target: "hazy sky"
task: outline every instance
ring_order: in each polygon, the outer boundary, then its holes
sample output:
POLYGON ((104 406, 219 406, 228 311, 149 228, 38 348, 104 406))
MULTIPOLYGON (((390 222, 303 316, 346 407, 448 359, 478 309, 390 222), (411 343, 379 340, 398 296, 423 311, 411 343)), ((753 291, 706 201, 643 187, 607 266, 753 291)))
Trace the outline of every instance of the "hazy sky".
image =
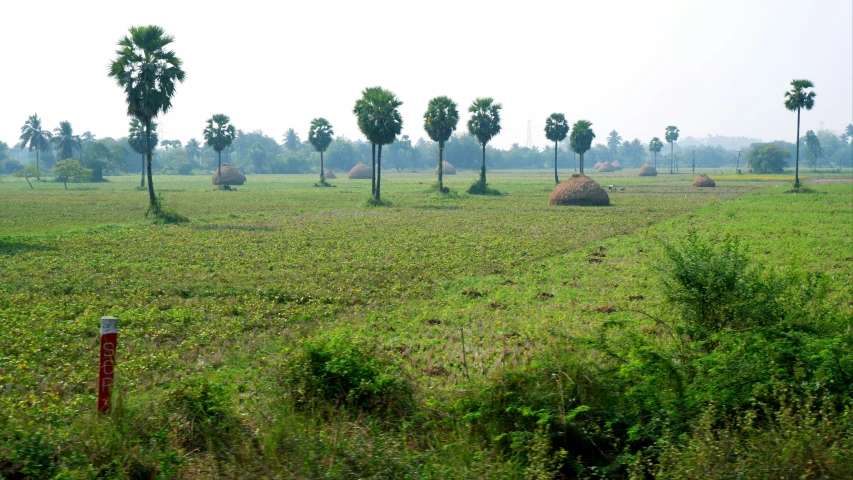
POLYGON ((590 119, 600 141, 614 128, 626 139, 662 137, 666 125, 677 125, 684 136, 733 135, 794 141, 796 116, 783 108, 783 95, 793 77, 813 80, 817 94, 815 109, 802 115, 803 129, 824 127, 838 131, 853 120, 853 2, 847 0, 548 1, 480 2, 462 0, 417 2, 331 1, 272 2, 253 1, 66 1, 2 2, 1 48, 0 139, 13 146, 28 115, 37 112, 51 131, 62 119, 71 121, 77 134, 89 129, 99 137, 126 135, 128 122, 122 91, 106 74, 117 43, 131 25, 158 24, 175 37, 174 49, 185 65, 186 81, 178 88, 171 112, 161 119, 163 139, 200 138, 207 117, 225 112, 242 131, 260 130, 279 140, 286 129, 293 126, 304 140, 311 118, 325 116, 339 135, 361 138, 350 109, 364 87, 379 85, 394 91, 403 102, 404 133, 415 139, 424 135, 422 116, 430 97, 448 95, 461 105, 463 129, 468 105, 476 96, 491 96, 503 104, 503 131, 493 142, 500 147, 525 143, 530 119, 534 144, 544 146, 543 122, 551 112, 563 112, 569 120, 590 119))

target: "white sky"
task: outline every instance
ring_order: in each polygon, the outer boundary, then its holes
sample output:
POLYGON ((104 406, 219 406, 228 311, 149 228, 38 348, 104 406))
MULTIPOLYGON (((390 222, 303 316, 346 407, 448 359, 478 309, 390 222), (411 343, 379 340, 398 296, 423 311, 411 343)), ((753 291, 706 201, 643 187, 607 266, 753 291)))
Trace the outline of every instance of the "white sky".
POLYGON ((678 125, 683 136, 734 135, 793 141, 796 116, 783 108, 783 95, 793 78, 808 78, 816 84, 816 107, 803 115, 803 130, 822 126, 837 131, 853 121, 853 4, 850 0, 540 1, 387 1, 158 1, 66 1, 3 2, 0 32, 0 139, 13 146, 28 115, 37 112, 51 131, 62 119, 71 121, 77 134, 89 129, 99 137, 126 135, 128 121, 121 89, 106 74, 117 43, 131 25, 158 24, 175 37, 174 49, 185 65, 186 81, 178 88, 171 112, 161 119, 163 139, 201 138, 205 118, 224 112, 243 131, 261 130, 279 140, 287 127, 294 127, 304 140, 311 118, 325 116, 339 135, 361 138, 350 109, 364 87, 378 85, 393 90, 403 102, 404 135, 423 137, 422 114, 430 97, 448 94, 464 111, 476 96, 492 96, 503 105, 503 131, 492 143, 501 147, 526 141, 528 120, 532 121, 533 143, 544 147, 543 121, 551 112, 563 112, 571 121, 588 118, 601 141, 614 128, 626 139, 662 137, 666 125, 678 125))

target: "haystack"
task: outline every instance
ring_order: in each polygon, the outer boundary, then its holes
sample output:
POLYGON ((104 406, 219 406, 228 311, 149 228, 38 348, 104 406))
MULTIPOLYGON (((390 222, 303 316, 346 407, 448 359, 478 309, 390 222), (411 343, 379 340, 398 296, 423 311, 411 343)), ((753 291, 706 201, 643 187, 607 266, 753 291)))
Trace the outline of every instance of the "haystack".
POLYGON ((615 170, 611 163, 607 162, 603 162, 597 169, 599 172, 614 172, 615 170))
POLYGON ((620 171, 624 168, 623 167, 620 162, 616 161, 612 161, 611 165, 616 171, 620 171))
POLYGON ((334 179, 337 177, 336 176, 333 171, 329 170, 331 169, 326 169, 324 172, 324 177, 327 179, 334 179))
POLYGON ((646 162, 642 166, 639 171, 638 176, 657 176, 658 172, 650 163, 646 162))
POLYGON ((605 206, 610 204, 609 197, 607 193, 600 185, 590 178, 580 173, 576 173, 555 187, 550 196, 549 205, 569 205, 592 206, 605 206))
MULTIPOLYGON (((449 163, 445 161, 443 163, 443 175, 454 175, 457 173, 455 167, 449 163)), ((437 167, 435 173, 437 176, 438 172, 438 168, 437 167)))
POLYGON ((225 163, 221 165, 222 182, 219 181, 219 169, 215 170, 212 177, 212 183, 215 185, 225 185, 229 186, 238 185, 243 185, 246 180, 246 176, 235 167, 225 163))
POLYGON ((716 185, 714 180, 710 178, 707 174, 701 173, 695 179, 692 184, 693 187, 715 187, 716 185))
POLYGON ((372 179, 372 173, 371 168, 363 163, 360 162, 352 168, 348 174, 348 179, 372 179))
POLYGON ((604 162, 599 161, 595 163, 593 167, 596 171, 597 170, 602 166, 604 162))

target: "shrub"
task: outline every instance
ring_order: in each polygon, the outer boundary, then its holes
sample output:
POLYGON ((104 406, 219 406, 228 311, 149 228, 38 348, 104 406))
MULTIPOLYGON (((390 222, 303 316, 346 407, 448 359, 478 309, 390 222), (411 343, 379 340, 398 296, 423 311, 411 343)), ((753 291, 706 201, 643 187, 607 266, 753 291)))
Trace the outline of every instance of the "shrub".
POLYGON ((499 191, 491 188, 484 182, 478 179, 468 188, 467 193, 474 195, 502 195, 499 191))
POLYGON ((238 423, 236 414, 231 404, 230 396, 223 385, 200 377, 191 377, 182 381, 168 397, 167 404, 171 411, 170 421, 173 425, 172 431, 180 437, 185 448, 214 451, 229 444, 229 436, 237 430, 238 423))

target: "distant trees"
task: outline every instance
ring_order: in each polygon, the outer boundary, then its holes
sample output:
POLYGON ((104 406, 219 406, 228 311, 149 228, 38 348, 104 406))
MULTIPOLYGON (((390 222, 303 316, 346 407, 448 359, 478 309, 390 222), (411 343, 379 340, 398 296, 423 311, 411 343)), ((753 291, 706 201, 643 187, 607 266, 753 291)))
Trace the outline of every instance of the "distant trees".
POLYGON ((632 166, 640 166, 640 165, 645 157, 645 153, 644 148, 639 139, 635 139, 632 141, 625 141, 623 142, 619 153, 625 163, 632 166))
POLYGON ((145 188, 146 162, 146 154, 150 145, 151 151, 157 146, 159 139, 157 132, 157 126, 156 122, 150 122, 150 131, 146 132, 145 126, 137 119, 135 118, 131 120, 129 130, 128 143, 133 151, 141 155, 142 159, 141 170, 141 179, 140 188, 145 188))
POLYGON ((663 142, 657 137, 653 137, 649 144, 649 151, 654 154, 654 167, 657 168, 657 161, 656 163, 657 154, 662 150, 663 146, 663 142))
POLYGON ((62 181, 66 190, 67 190, 67 181, 70 179, 76 181, 84 181, 88 180, 92 172, 91 170, 86 168, 78 161, 72 158, 67 158, 58 161, 53 169, 55 175, 57 179, 62 181))
POLYGON ((671 153, 670 174, 675 173, 673 172, 674 156, 673 145, 678 139, 679 135, 679 131, 678 127, 674 126, 667 126, 665 133, 665 140, 670 144, 671 148, 671 153))
POLYGON ((208 121, 203 133, 206 144, 215 150, 218 158, 217 181, 217 185, 221 185, 221 152, 232 144, 236 136, 236 128, 230 123, 230 119, 227 115, 221 114, 214 114, 208 121))
POLYGON ((570 129, 569 124, 562 113, 553 113, 546 119, 545 130, 545 134, 547 139, 554 142, 554 173, 555 183, 559 185, 557 158, 558 148, 559 142, 564 141, 567 136, 570 129))
POLYGON ((116 166, 124 162, 124 155, 126 151, 122 145, 116 143, 111 146, 102 141, 93 141, 88 143, 84 149, 80 152, 80 164, 91 171, 85 178, 97 182, 103 181, 103 172, 105 168, 116 166))
POLYGON ((371 194, 375 196, 376 192, 376 143, 374 139, 376 135, 374 130, 376 126, 375 118, 373 117, 375 108, 383 91, 382 87, 367 87, 362 92, 362 97, 356 101, 352 112, 356 116, 358 128, 371 144, 371 194))
POLYGON ((309 131, 308 138, 309 142, 320 154, 320 185, 326 185, 324 162, 323 154, 333 140, 334 132, 332 126, 325 118, 320 117, 312 120, 309 131))
POLYGON ((19 138, 21 142, 21 149, 27 148, 31 151, 35 150, 36 156, 36 164, 34 172, 37 180, 40 179, 41 172, 39 169, 39 153, 48 149, 50 140, 52 136, 50 132, 42 129, 41 120, 37 114, 32 114, 25 122, 21 129, 21 134, 19 138))
POLYGON ((57 150, 58 160, 63 160, 72 157, 74 148, 81 151, 81 142, 79 137, 73 134, 73 129, 69 121, 61 121, 60 126, 55 129, 51 140, 57 150))
MULTIPOLYGON (((477 138, 482 147, 482 163, 479 181, 473 188, 475 192, 478 188, 484 190, 486 189, 486 165, 485 160, 486 146, 493 137, 499 134, 501 130, 500 117, 500 111, 503 105, 494 102, 493 98, 489 97, 476 98, 469 107, 468 110, 471 116, 467 124, 469 134, 477 138)), ((473 193, 470 188, 468 193, 473 193)))
POLYGON ((853 138, 853 124, 848 124, 845 128, 845 132, 847 137, 849 138, 853 138))
POLYGON ((618 155, 620 147, 622 143, 622 138, 616 130, 612 130, 609 134, 606 140, 607 147, 609 148, 614 158, 618 155))
POLYGON ((818 161, 822 155, 820 141, 817 135, 812 130, 808 130, 805 137, 806 157, 807 164, 813 171, 816 169, 818 161))
POLYGON ((746 162, 752 170, 758 173, 780 173, 784 171, 784 167, 787 166, 787 159, 791 158, 790 152, 783 148, 773 144, 765 144, 761 145, 756 145, 751 148, 746 157, 746 162))
POLYGON ((440 96, 432 99, 428 102, 428 106, 424 116, 424 129, 430 139, 438 143, 439 148, 438 163, 438 182, 439 192, 446 193, 443 184, 443 157, 445 145, 457 127, 459 116, 456 103, 446 96, 440 96))
POLYGON ((580 173, 584 174, 584 154, 590 149, 596 133, 592 130, 592 123, 586 120, 578 120, 572 127, 570 138, 570 144, 572 151, 578 154, 580 158, 580 173))
POLYGON ((185 147, 185 151, 188 158, 192 161, 197 162, 200 160, 202 153, 201 149, 201 145, 197 139, 191 138, 187 143, 185 147))
POLYGON ((301 144, 301 140, 300 140, 298 135, 293 128, 289 128, 285 133, 283 137, 283 144, 286 149, 292 152, 297 152, 301 144))
POLYGON ((811 81, 804 79, 796 79, 791 82, 792 89, 785 92, 785 100, 784 104, 786 109, 797 112, 797 133, 794 188, 799 188, 800 184, 798 172, 799 160, 800 117, 801 113, 801 109, 811 110, 813 108, 816 95, 815 91, 807 91, 807 89, 813 89, 814 85, 811 81))
POLYGON ((159 114, 169 112, 177 84, 184 81, 185 73, 181 68, 182 62, 168 46, 174 41, 173 37, 166 34, 160 26, 150 25, 139 27, 131 27, 128 36, 123 37, 118 44, 117 56, 110 65, 109 76, 115 79, 118 85, 124 89, 126 97, 128 115, 140 121, 145 130, 149 197, 150 207, 156 213, 160 213, 160 206, 154 194, 151 168, 153 147, 150 141, 153 121, 159 114))

